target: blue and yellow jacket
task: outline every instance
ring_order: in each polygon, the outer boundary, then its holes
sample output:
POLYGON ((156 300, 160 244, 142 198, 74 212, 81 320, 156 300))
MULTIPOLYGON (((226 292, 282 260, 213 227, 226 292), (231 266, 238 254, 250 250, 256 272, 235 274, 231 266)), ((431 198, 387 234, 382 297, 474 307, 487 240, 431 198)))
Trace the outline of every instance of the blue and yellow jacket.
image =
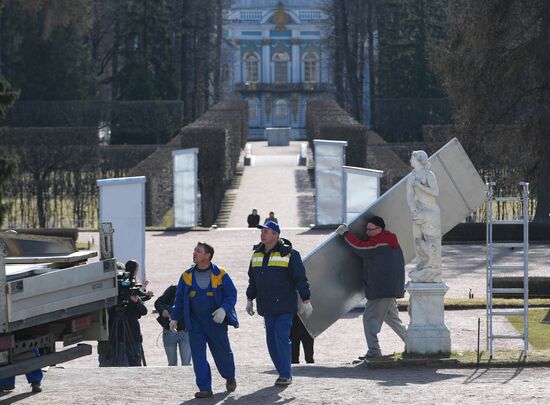
POLYGON ((254 248, 248 271, 249 282, 246 294, 248 299, 257 299, 257 310, 259 315, 268 315, 291 314, 296 313, 298 308, 297 297, 297 291, 303 301, 310 298, 310 290, 303 263, 299 252, 293 249, 290 241, 280 238, 276 246, 266 256, 264 245, 259 243, 254 248))
MULTIPOLYGON (((224 309, 226 313, 225 323, 238 329, 239 325, 235 309, 235 305, 237 300, 237 291, 231 279, 224 269, 219 267, 215 264, 211 263, 212 268, 211 283, 216 304, 224 309)), ((187 331, 192 330, 189 298, 191 294, 196 293, 192 289, 192 279, 197 267, 194 266, 184 272, 180 278, 177 288, 175 301, 171 313, 171 319, 179 321, 183 319, 187 331)))

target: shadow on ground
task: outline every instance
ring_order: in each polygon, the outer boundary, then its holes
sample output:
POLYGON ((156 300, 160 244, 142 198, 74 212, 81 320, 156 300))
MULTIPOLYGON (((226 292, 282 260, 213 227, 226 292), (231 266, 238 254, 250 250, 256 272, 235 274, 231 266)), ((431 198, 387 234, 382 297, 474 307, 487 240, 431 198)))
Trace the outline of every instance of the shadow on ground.
POLYGON ((231 397, 227 398, 223 403, 226 404, 231 403, 235 403, 272 404, 284 404, 292 402, 296 399, 296 397, 286 398, 281 397, 279 394, 287 388, 283 387, 269 386, 247 395, 241 396, 237 398, 231 397))
MULTIPOLYGON (((293 367, 292 372, 294 377, 325 378, 370 380, 377 381, 379 385, 386 386, 392 386, 423 385, 455 378, 463 378, 464 374, 455 374, 444 372, 439 372, 438 369, 430 368, 422 368, 412 367, 393 369, 369 369, 361 364, 355 366, 343 367, 311 366, 293 367)), ((275 374, 277 373, 273 370, 263 372, 266 374, 275 374)))
POLYGON ((501 368, 479 369, 474 370, 470 376, 465 379, 464 384, 486 384, 491 383, 506 384, 519 376, 524 371, 523 367, 513 368, 501 368))

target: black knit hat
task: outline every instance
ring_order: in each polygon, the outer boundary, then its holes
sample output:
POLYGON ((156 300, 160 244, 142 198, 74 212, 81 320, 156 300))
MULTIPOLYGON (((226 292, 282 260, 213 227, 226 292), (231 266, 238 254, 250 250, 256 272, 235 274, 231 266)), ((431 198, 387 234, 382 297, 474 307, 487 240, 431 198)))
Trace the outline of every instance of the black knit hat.
POLYGON ((367 223, 371 223, 383 229, 385 229, 385 223, 383 219, 381 217, 377 216, 373 216, 367 220, 367 223))

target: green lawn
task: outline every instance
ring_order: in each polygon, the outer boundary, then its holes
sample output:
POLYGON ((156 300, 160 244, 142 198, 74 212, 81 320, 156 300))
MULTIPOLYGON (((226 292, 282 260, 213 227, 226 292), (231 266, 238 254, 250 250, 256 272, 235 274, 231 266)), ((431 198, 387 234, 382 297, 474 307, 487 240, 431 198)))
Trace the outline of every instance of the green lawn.
MULTIPOLYGON (((486 305, 484 298, 466 299, 468 298, 445 298, 444 302, 445 310, 456 310, 479 309, 484 309, 486 305)), ((499 298, 497 299, 493 299, 493 306, 499 308, 523 308, 523 299, 507 299, 499 298)), ((529 301, 529 306, 546 307, 550 307, 550 299, 544 298, 531 298, 529 301)), ((398 304, 401 308, 405 308, 408 304, 408 299, 399 299, 398 304)))
MULTIPOLYGON (((528 314, 528 340, 531 347, 537 350, 550 350, 550 323, 540 323, 550 310, 546 309, 529 309, 528 314)), ((508 321, 521 333, 523 332, 523 316, 507 316, 508 321)))

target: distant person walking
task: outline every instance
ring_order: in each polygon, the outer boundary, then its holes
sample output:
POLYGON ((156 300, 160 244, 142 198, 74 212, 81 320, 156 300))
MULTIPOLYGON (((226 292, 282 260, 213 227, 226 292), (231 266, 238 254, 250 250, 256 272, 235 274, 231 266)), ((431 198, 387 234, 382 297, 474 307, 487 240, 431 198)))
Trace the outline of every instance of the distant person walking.
POLYGON ((279 237, 280 231, 279 225, 271 220, 257 227, 261 229, 261 243, 254 246, 248 272, 249 280, 248 287, 246 292, 247 300, 246 310, 249 315, 254 315, 253 300, 256 299, 258 314, 264 317, 267 344, 269 353, 278 374, 275 385, 284 386, 292 384, 291 359, 291 349, 290 332, 294 315, 298 310, 298 294, 303 302, 299 311, 306 318, 310 316, 313 310, 310 300, 310 290, 303 263, 299 252, 293 249, 290 241, 279 237))
POLYGON ((264 219, 264 224, 268 222, 269 221, 271 221, 278 224, 278 221, 273 211, 270 211, 269 213, 269 217, 264 219))
POLYGON ((255 228, 258 224, 259 226, 260 218, 260 217, 256 209, 253 209, 251 214, 248 215, 247 219, 248 227, 251 228, 255 228))

